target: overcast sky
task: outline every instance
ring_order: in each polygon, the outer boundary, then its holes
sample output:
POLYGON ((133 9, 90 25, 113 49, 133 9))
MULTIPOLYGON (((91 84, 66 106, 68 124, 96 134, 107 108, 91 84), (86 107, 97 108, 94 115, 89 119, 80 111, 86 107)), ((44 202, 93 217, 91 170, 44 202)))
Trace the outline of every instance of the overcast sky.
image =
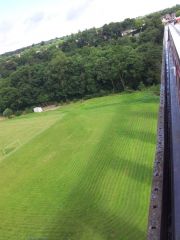
POLYGON ((130 17, 131 18, 140 16, 178 4, 178 0, 152 0, 148 1, 142 0, 71 0, 0 0, 0 53, 2 53, 43 41, 62 36, 93 27, 99 27, 105 24, 105 23, 121 21, 126 18, 130 17))

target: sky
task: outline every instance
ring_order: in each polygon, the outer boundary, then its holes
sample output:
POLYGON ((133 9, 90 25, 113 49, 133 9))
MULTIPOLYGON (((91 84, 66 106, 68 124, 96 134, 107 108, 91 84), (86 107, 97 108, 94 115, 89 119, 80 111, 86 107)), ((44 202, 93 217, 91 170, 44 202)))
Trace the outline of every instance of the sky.
POLYGON ((132 18, 145 15, 178 4, 178 0, 152 0, 148 1, 140 0, 69 0, 0 0, 0 54, 9 51, 15 50, 19 48, 31 45, 35 43, 52 39, 58 37, 60 37, 86 29, 94 27, 99 27, 107 23, 121 21, 126 18, 132 18))

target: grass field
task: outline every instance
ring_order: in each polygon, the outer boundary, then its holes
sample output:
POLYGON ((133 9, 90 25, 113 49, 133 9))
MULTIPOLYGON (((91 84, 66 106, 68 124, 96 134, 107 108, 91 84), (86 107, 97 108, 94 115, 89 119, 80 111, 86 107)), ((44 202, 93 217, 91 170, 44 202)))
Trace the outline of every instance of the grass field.
POLYGON ((57 110, 38 114, 31 114, 0 122, 0 147, 1 151, 0 160, 0 239, 5 240, 138 240, 146 240, 146 233, 153 164, 155 149, 158 102, 158 97, 146 92, 109 96, 63 106, 57 110))

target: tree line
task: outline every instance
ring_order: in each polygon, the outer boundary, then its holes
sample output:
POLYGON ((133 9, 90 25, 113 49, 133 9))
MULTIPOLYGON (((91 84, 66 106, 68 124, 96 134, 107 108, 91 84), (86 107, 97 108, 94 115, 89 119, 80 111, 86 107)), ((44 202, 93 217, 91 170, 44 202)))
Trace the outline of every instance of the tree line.
MULTIPOLYGON (((137 90, 141 84, 148 86, 159 83, 160 79, 161 57, 162 51, 163 29, 161 22, 161 13, 155 13, 143 18, 135 19, 126 19, 124 22, 107 24, 98 29, 94 28, 65 37, 59 41, 55 41, 50 44, 42 43, 38 46, 33 46, 23 51, 19 51, 20 54, 9 54, 0 57, 0 113, 9 108, 17 112, 36 105, 43 105, 54 102, 62 102, 102 95, 114 92, 119 92, 130 89, 137 90), (126 35, 122 35, 126 30, 126 35)), ((179 10, 179 4, 176 9, 179 10)))

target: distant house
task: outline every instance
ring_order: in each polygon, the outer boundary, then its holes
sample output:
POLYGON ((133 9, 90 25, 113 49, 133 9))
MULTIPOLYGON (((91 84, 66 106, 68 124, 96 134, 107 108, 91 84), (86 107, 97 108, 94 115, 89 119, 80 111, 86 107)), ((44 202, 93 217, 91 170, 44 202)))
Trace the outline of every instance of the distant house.
POLYGON ((134 30, 133 29, 130 29, 126 30, 122 32, 122 36, 131 35, 132 34, 134 30))
POLYGON ((161 20, 163 24, 171 23, 175 20, 176 16, 176 14, 174 13, 170 13, 172 14, 167 14, 162 17, 161 20))
POLYGON ((33 108, 33 111, 37 113, 42 112, 43 112, 43 109, 40 107, 37 107, 33 108))
POLYGON ((16 54, 16 57, 20 58, 21 56, 20 52, 19 54, 16 54))

